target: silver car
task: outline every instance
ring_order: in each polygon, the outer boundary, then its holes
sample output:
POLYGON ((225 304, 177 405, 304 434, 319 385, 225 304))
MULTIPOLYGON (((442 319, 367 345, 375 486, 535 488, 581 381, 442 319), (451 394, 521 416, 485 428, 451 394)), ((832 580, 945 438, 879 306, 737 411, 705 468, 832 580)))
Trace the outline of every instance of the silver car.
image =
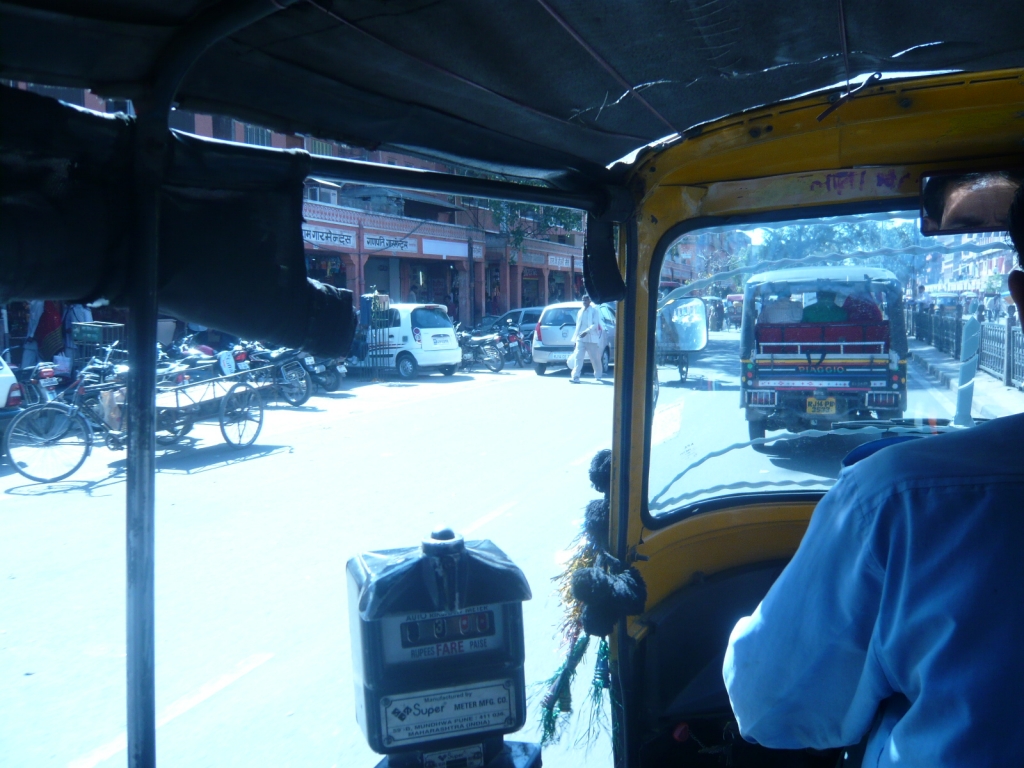
MULTIPOLYGON (((583 305, 580 301, 553 304, 546 307, 537 324, 533 341, 533 358, 535 370, 538 375, 544 375, 549 364, 564 366, 575 346, 574 337, 577 316, 583 305)), ((600 305, 596 305, 600 313, 605 332, 602 336, 602 365, 607 371, 614 359, 614 347, 616 322, 613 305, 600 305)))

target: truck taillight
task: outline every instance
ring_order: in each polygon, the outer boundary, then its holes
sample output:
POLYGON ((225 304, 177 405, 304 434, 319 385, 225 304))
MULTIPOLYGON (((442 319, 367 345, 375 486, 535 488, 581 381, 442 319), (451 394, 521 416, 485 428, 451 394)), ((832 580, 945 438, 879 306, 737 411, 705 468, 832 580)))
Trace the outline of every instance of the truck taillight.
POLYGON ((419 328, 412 328, 413 337, 415 342, 420 343, 421 341, 421 332, 419 328))
POLYGON ((20 406, 22 402, 22 389, 20 383, 16 383, 11 386, 9 391, 6 403, 6 407, 11 408, 20 406))
POLYGON ((535 328, 535 337, 537 341, 542 341, 541 326, 538 321, 535 328))

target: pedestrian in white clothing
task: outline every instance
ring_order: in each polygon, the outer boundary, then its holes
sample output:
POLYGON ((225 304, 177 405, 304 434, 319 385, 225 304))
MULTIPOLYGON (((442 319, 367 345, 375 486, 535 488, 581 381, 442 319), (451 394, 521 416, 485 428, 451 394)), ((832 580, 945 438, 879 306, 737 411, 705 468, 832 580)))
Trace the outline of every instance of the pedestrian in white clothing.
POLYGON ((575 384, 579 382, 585 355, 590 357, 596 379, 600 380, 603 375, 603 369, 601 361, 601 351, 603 332, 600 313, 597 307, 592 305, 588 294, 582 296, 583 306, 578 313, 574 338, 576 342, 575 365, 572 371, 571 381, 575 384))

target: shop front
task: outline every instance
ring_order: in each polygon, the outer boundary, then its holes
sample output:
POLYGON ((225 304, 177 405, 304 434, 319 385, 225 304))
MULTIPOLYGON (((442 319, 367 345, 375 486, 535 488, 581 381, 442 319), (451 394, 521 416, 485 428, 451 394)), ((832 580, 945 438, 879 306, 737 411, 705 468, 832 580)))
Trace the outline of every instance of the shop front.
POLYGON ((559 271, 551 270, 548 275, 548 303, 556 303, 566 301, 569 294, 568 277, 568 273, 559 271))
POLYGON ((345 266, 339 254, 313 250, 306 250, 305 254, 307 262, 307 275, 320 282, 341 288, 347 288, 348 284, 345 266))
POLYGON ((387 256, 373 256, 366 259, 364 269, 363 292, 370 293, 376 292, 392 296, 396 302, 401 296, 401 288, 399 276, 399 259, 387 256))
POLYGON ((485 308, 486 314, 497 315, 501 314, 505 311, 504 307, 503 292, 504 288, 501 278, 501 264, 489 261, 486 265, 485 280, 485 308))
POLYGON ((535 306, 540 306, 544 304, 544 297, 542 294, 542 273, 540 269, 533 267, 524 267, 522 270, 522 306, 526 307, 535 306))

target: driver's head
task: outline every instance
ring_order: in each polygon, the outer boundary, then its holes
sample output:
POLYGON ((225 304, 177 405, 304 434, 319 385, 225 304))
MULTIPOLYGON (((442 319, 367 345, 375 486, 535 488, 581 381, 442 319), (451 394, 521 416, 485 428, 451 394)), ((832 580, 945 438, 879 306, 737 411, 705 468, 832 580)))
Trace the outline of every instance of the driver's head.
POLYGON ((1011 296, 1018 309, 1018 318, 1024 318, 1024 271, 1020 271, 1024 268, 1024 185, 1021 185, 1017 190, 1012 201, 1008 217, 1008 231, 1018 258, 1018 268, 1012 271, 1008 277, 1008 285, 1011 296))

